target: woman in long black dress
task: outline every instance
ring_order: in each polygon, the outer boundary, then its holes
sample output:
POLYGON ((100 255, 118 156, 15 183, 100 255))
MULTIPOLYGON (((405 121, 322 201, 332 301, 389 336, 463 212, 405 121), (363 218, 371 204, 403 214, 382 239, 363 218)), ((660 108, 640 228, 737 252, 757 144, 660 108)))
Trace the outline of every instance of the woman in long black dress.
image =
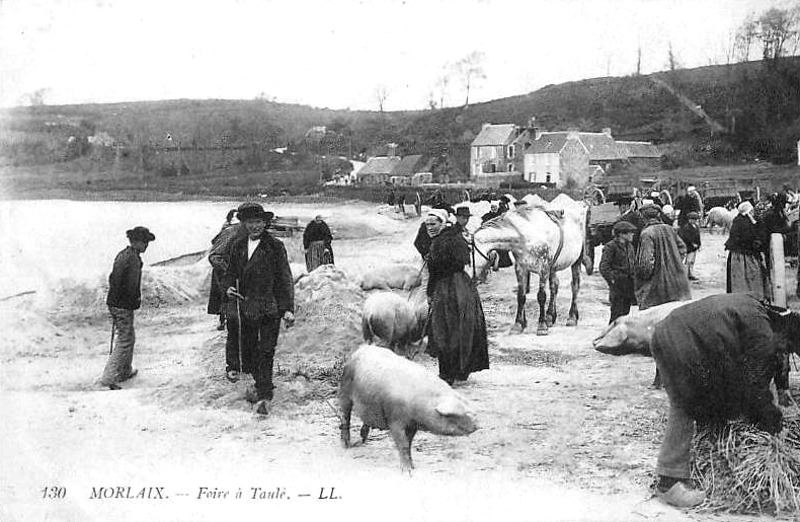
POLYGON ((726 289, 727 293, 751 293, 760 299, 771 300, 771 286, 763 255, 766 239, 763 229, 756 221, 753 215, 753 204, 746 200, 738 206, 738 214, 732 222, 729 237, 725 244, 725 248, 730 251, 727 262, 727 280, 726 289))
POLYGON ((435 209, 429 212, 426 221, 426 227, 432 240, 427 259, 429 274, 427 289, 430 306, 430 325, 428 339, 428 353, 437 357, 439 362, 439 376, 449 384, 457 380, 466 381, 470 373, 489 368, 488 349, 485 319, 477 290, 463 267, 469 263, 470 251, 467 243, 458 231, 447 225, 447 211, 435 209))

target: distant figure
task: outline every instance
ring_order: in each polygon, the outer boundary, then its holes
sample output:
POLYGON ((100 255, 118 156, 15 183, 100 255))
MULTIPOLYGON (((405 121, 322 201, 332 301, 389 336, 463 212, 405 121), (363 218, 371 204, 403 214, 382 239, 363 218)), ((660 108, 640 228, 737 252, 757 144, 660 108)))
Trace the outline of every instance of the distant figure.
POLYGON ((448 205, 446 200, 440 189, 436 189, 430 198, 425 201, 433 208, 446 208, 448 205))
POLYGON ((504 195, 502 196, 501 196, 499 200, 498 211, 501 215, 506 213, 509 210, 510 206, 510 201, 508 197, 504 195))
POLYGON ((725 247, 729 251, 726 270, 726 293, 733 293, 749 292, 761 299, 772 300, 771 285, 768 271, 763 256, 766 246, 767 238, 753 216, 754 206, 748 201, 744 201, 737 208, 739 214, 733 220, 725 247))
POLYGON ((309 273, 322 264, 334 264, 334 257, 331 243, 333 238, 329 228, 321 215, 317 215, 314 220, 310 221, 306 227, 303 236, 303 243, 305 254, 306 268, 309 273))
POLYGON ((490 206, 490 211, 484 214, 481 218, 482 224, 489 220, 497 217, 501 215, 499 211, 499 204, 496 202, 492 202, 490 206))
POLYGON ((394 206, 396 198, 395 195, 394 189, 390 189, 388 192, 386 200, 386 204, 390 206, 394 206))
POLYGON ((131 367, 135 342, 134 311, 141 307, 141 289, 142 263, 140 254, 145 252, 150 242, 155 241, 155 236, 146 227, 138 226, 126 232, 130 245, 117 254, 109 280, 109 286, 106 303, 112 318, 112 341, 108 360, 99 383, 114 391, 120 389, 118 384, 134 377, 139 372, 131 367))
POLYGON ((452 226, 457 229, 458 233, 460 233, 463 238, 469 242, 469 233, 466 227, 468 223, 471 216, 471 213, 469 208, 465 206, 461 206, 456 209, 455 214, 456 223, 452 226))
POLYGON ((404 216, 405 214, 405 193, 401 193, 397 198, 397 203, 398 209, 404 216))
POLYGON ((681 201, 679 208, 680 212, 678 218, 678 226, 680 227, 688 222, 688 214, 691 212, 697 212, 701 220, 704 214, 703 201, 695 186, 691 185, 687 187, 685 196, 681 201))
POLYGON ((209 261, 212 266, 212 275, 207 310, 208 314, 219 316, 217 330, 224 330, 226 323, 226 307, 227 301, 225 290, 221 285, 222 278, 227 267, 227 257, 218 255, 227 250, 238 230, 237 226, 236 209, 232 209, 227 213, 226 218, 219 232, 211 241, 212 245, 209 254, 209 261))
POLYGON ((611 310, 609 324, 621 316, 628 315, 632 304, 636 302, 634 292, 634 284, 635 250, 632 244, 636 228, 633 224, 626 221, 618 221, 612 228, 614 238, 603 247, 599 269, 601 274, 608 284, 609 288, 609 298, 611 310))
POLYGON ((688 279, 694 282, 698 280, 693 271, 697 253, 701 246, 701 239, 699 225, 699 212, 691 211, 687 217, 687 221, 678 231, 679 236, 686 246, 686 255, 684 260, 687 271, 688 279))

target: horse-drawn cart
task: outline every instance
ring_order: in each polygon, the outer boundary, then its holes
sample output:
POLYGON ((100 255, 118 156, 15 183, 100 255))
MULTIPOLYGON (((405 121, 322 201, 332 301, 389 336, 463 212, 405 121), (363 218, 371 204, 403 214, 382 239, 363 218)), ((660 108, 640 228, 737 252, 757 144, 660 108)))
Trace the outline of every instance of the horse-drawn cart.
POLYGON ((616 203, 604 203, 588 207, 587 216, 585 254, 588 258, 587 273, 591 274, 593 271, 595 255, 595 248, 606 243, 611 240, 613 236, 612 231, 613 225, 620 219, 620 206, 616 203))

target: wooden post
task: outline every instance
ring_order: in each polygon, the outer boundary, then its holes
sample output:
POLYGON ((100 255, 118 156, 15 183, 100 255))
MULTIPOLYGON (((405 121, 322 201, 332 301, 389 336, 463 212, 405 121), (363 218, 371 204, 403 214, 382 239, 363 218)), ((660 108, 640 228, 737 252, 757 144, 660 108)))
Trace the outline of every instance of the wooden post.
POLYGON ((770 237, 771 273, 773 300, 773 304, 780 307, 786 307, 787 303, 787 296, 785 287, 786 283, 784 248, 783 238, 782 234, 776 233, 772 233, 770 237))

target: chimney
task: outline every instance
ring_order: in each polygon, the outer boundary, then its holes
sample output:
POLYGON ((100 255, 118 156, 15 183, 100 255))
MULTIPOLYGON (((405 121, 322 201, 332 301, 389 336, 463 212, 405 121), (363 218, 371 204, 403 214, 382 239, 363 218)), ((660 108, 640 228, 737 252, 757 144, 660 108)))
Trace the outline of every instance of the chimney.
POLYGON ((579 129, 574 127, 570 127, 567 131, 567 139, 577 139, 579 136, 579 129))
POLYGON ((602 134, 604 134, 608 136, 608 137, 612 137, 611 130, 611 128, 609 127, 604 127, 602 130, 602 134))
POLYGON ((533 115, 529 120, 528 125, 528 129, 529 133, 533 136, 534 140, 538 140, 541 138, 542 130, 538 128, 536 123, 536 119, 533 115))

